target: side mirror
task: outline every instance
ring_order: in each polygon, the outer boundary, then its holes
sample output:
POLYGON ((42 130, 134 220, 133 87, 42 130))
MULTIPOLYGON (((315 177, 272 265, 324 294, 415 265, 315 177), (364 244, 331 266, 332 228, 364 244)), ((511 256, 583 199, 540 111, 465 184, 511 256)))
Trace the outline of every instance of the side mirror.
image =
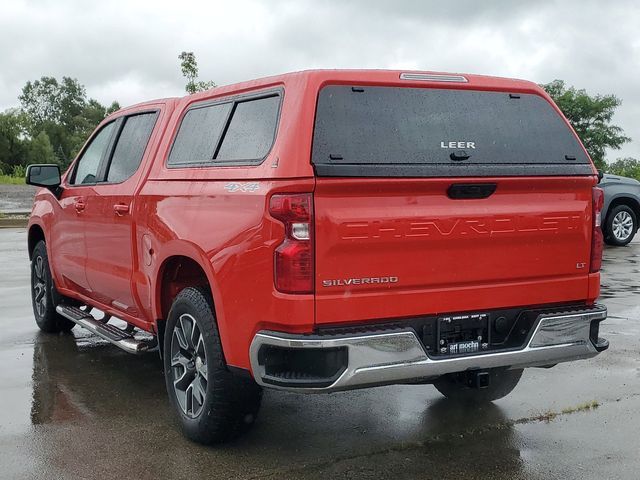
POLYGON ((603 170, 598 169, 598 183, 600 183, 602 181, 604 174, 603 170))
POLYGON ((43 187, 51 189, 54 189, 60 186, 61 180, 60 170, 57 164, 35 164, 27 166, 26 175, 26 184, 43 187))

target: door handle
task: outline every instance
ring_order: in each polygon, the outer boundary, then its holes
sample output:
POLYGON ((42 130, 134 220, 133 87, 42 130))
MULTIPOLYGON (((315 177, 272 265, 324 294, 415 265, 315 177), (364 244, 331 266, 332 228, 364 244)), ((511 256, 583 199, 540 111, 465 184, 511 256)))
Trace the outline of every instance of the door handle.
POLYGON ((79 213, 85 210, 85 203, 82 201, 76 201, 74 205, 76 212, 79 213))
POLYGON ((493 194, 496 190, 498 184, 492 183, 479 183, 477 184, 451 184, 447 191, 448 197, 452 199, 482 199, 487 198, 493 194))
POLYGON ((129 205, 119 203, 121 204, 115 204, 113 207, 114 211, 118 216, 122 216, 129 213, 129 209, 130 209, 129 205))

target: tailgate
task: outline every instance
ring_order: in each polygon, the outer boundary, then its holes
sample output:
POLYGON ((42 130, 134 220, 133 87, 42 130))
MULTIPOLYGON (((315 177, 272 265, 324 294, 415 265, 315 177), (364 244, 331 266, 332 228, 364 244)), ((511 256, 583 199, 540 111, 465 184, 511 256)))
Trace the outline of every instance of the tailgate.
POLYGON ((484 199, 451 199, 448 193, 450 185, 475 183, 469 179, 350 179, 318 179, 314 196, 316 217, 316 320, 319 324, 371 319, 386 319, 418 315, 581 300, 587 298, 591 234, 591 189, 594 179, 586 177, 547 178, 484 178, 475 182, 495 185, 495 192, 484 199))
POLYGON ((319 91, 312 156, 317 178, 315 193, 316 323, 336 323, 582 300, 588 298, 588 276, 590 259, 592 191, 595 180, 593 167, 574 133, 552 104, 539 94, 435 88, 329 85, 319 91))

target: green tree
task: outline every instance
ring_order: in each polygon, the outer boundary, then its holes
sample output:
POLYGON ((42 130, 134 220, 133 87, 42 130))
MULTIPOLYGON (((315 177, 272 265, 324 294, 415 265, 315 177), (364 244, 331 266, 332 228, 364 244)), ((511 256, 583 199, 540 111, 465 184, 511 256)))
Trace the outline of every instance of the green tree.
POLYGON ((27 151, 28 163, 44 163, 48 164, 55 163, 59 163, 59 162, 48 136, 45 131, 40 131, 38 135, 31 140, 29 142, 27 151))
POLYGON ((26 160, 25 129, 24 125, 25 121, 24 116, 18 109, 11 109, 0 114, 0 169, 5 173, 10 173, 15 165, 24 164, 26 160))
POLYGON ((45 128, 46 124, 59 124, 69 129, 73 127, 75 117, 81 114, 86 105, 86 92, 84 87, 75 79, 68 77, 63 77, 60 83, 56 78, 45 76, 38 80, 27 82, 18 98, 25 113, 30 121, 29 128, 31 134, 35 134, 45 128))
POLYGON ((121 109, 121 107, 118 101, 113 101, 110 106, 106 108, 105 115, 105 116, 110 115, 121 109))
POLYGON ((640 181, 640 160, 630 157, 620 158, 615 161, 608 166, 607 172, 617 175, 634 178, 640 181))
POLYGON ((215 81, 198 81, 198 68, 196 59, 194 53, 184 51, 177 57, 181 62, 180 66, 183 75, 187 81, 185 88, 186 92, 190 94, 210 89, 216 87, 215 81))
POLYGON ((611 123, 616 108, 621 105, 621 100, 614 95, 590 95, 584 90, 566 86, 563 80, 555 80, 542 86, 555 102, 574 128, 597 167, 601 169, 606 169, 605 153, 607 148, 618 149, 631 139, 625 135, 622 128, 611 123))
POLYGON ((107 108, 94 99, 89 99, 86 103, 80 114, 74 117, 72 128, 66 130, 69 134, 69 150, 72 156, 76 154, 99 123, 107 116, 120 109, 119 103, 115 101, 107 108))
POLYGON ((41 132, 45 133, 59 164, 66 166, 73 158, 99 122, 107 115, 120 108, 118 103, 114 102, 107 108, 94 99, 87 99, 85 87, 78 80, 64 76, 60 82, 55 78, 45 76, 38 80, 26 82, 19 97, 25 120, 25 131, 30 139, 36 139, 41 132))

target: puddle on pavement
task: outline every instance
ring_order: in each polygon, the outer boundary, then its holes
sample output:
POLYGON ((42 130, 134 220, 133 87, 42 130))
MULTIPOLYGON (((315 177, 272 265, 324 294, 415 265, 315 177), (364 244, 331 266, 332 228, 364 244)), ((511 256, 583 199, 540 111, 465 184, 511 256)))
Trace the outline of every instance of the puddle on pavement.
POLYGON ((156 354, 149 353, 146 359, 133 360, 130 355, 92 337, 75 338, 72 334, 53 336, 38 332, 33 349, 33 398, 30 417, 33 424, 63 423, 90 420, 97 415, 107 417, 111 414, 138 418, 161 400, 165 401, 164 381, 159 360, 156 354))
POLYGON ((601 275, 601 292, 600 299, 622 299, 637 296, 640 292, 640 244, 634 242, 625 247, 609 247, 605 248, 603 256, 603 263, 601 275))

